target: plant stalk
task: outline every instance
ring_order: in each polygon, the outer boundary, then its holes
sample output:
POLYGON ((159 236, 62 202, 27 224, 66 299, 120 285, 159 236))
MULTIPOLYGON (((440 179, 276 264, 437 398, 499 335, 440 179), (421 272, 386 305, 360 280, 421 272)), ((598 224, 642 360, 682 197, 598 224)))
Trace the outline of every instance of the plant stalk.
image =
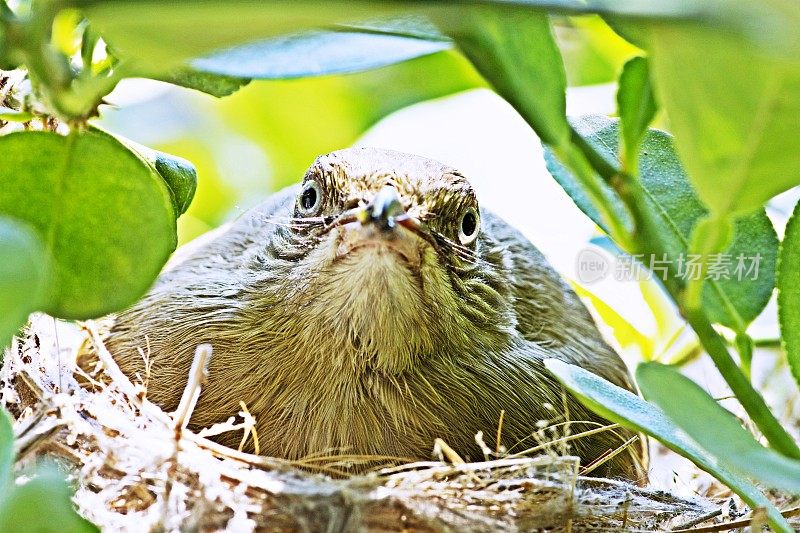
POLYGON ((612 200, 607 197, 607 192, 601 187, 596 174, 593 169, 591 161, 587 161, 583 151, 575 148, 574 143, 568 142, 563 145, 550 147, 557 156, 574 174, 578 179, 605 222, 611 237, 625 249, 630 249, 633 245, 631 234, 624 221, 613 204, 612 200))
POLYGON ((753 421, 768 440, 771 448, 785 456, 796 459, 800 459, 800 447, 776 419, 762 397, 752 386, 749 380, 731 356, 721 335, 715 330, 702 310, 697 308, 689 308, 681 306, 681 312, 695 331, 701 343, 734 393, 753 421))
MULTIPOLYGON (((681 313, 698 336, 700 342, 739 401, 774 450, 788 457, 800 459, 800 447, 782 426, 729 353, 724 339, 712 326, 702 307, 700 298, 687 299, 685 290, 676 281, 676 277, 670 274, 665 281, 665 286, 676 302, 681 313)), ((646 250, 664 253, 666 249, 659 236, 658 229, 649 210, 639 181, 616 168, 611 164, 577 133, 573 131, 572 135, 576 145, 599 174, 616 192, 631 213, 635 226, 632 242, 636 253, 646 250)), ((671 271, 675 267, 669 263, 668 267, 671 271)), ((752 345, 743 341, 746 346, 752 345)))

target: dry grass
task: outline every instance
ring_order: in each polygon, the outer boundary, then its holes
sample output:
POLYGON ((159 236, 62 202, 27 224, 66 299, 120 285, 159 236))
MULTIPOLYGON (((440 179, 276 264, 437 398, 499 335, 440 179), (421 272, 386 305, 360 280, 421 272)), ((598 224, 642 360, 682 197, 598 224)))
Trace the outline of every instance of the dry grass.
MULTIPOLYGON (((143 387, 132 383, 121 373, 92 328, 56 343, 51 319, 36 319, 27 335, 7 352, 2 370, 2 402, 16 418, 18 466, 46 457, 65 463, 74 474, 77 490, 75 502, 81 514, 108 530, 357 531, 532 531, 660 531, 720 523, 720 507, 714 502, 701 499, 687 500, 617 481, 583 477, 576 457, 509 455, 505 458, 466 464, 444 443, 439 443, 443 461, 409 463, 354 477, 336 465, 364 459, 356 456, 315 456, 295 463, 252 455, 227 448, 185 429, 202 384, 208 349, 202 346, 178 412, 168 415, 147 400, 143 387), (88 335, 98 345, 103 374, 96 379, 74 370, 75 345, 88 335)), ((236 430, 253 439, 246 406, 242 406, 242 421, 230 420, 213 431, 236 430)))

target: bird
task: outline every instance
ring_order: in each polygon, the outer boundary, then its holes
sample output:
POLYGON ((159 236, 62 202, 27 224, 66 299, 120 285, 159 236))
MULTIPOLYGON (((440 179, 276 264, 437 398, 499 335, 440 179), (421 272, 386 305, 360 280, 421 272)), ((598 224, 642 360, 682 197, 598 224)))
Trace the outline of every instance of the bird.
MULTIPOLYGON (((592 474, 644 482, 647 474, 646 439, 591 412, 559 384, 542 363, 551 357, 577 365, 629 391, 636 391, 623 360, 603 339, 587 308, 531 242, 497 215, 480 206, 473 187, 460 171, 428 158, 379 148, 355 147, 318 156, 299 184, 282 189, 223 228, 182 248, 141 301, 114 316, 104 342, 124 374, 145 383, 147 397, 168 412, 177 408, 197 345, 208 343, 214 349, 206 381, 192 416, 190 428, 201 428, 225 421, 245 407, 254 418, 260 454, 294 460, 317 456, 365 458, 348 464, 355 471, 390 459, 398 462, 430 459, 438 438, 466 460, 485 460, 487 447, 475 439, 484 434, 506 454, 518 453, 556 439, 562 452, 579 457, 583 464, 602 463, 592 474)), ((231 433, 213 437, 223 444, 237 448, 242 437, 231 433)), ((247 441, 244 450, 254 452, 255 442, 247 441)))

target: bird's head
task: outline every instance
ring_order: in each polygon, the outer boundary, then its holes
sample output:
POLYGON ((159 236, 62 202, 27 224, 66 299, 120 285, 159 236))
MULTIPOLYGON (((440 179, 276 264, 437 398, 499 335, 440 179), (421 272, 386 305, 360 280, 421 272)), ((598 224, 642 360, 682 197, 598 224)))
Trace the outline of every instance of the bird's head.
POLYGON ((348 342, 369 364, 394 373, 408 368, 415 358, 494 348, 514 329, 508 262, 505 249, 493 239, 491 228, 498 220, 480 208, 472 185, 457 171, 430 159, 391 151, 367 148, 352 148, 319 157, 305 175, 296 198, 293 217, 285 232, 284 255, 292 265, 284 284, 288 300, 306 319, 306 329, 318 328, 320 343, 326 335, 348 342))

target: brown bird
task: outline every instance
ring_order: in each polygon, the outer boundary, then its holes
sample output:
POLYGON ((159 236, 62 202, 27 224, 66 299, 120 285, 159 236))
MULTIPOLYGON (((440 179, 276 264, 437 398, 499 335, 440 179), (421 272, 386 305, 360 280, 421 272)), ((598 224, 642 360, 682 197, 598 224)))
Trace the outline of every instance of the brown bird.
MULTIPOLYGON (((177 407, 197 344, 210 343, 214 351, 208 378, 192 418, 192 427, 209 426, 237 414, 243 401, 256 419, 261 454, 292 459, 320 453, 396 457, 401 460, 428 459, 437 437, 471 460, 484 459, 474 437, 479 430, 494 439, 502 415, 501 440, 506 450, 518 452, 547 440, 609 424, 567 394, 542 365, 542 359, 556 358, 581 366, 628 390, 633 390, 624 362, 602 339, 586 308, 530 242, 496 215, 480 207, 471 185, 458 171, 423 157, 376 149, 353 148, 318 157, 299 186, 287 188, 199 244, 163 274, 142 301, 117 316, 106 343, 126 375, 146 380, 148 398, 170 411, 177 407)), ((588 463, 620 447, 635 434, 618 428, 571 441, 569 451, 588 463)), ((645 442, 641 439, 606 463, 594 473, 644 481, 645 442)), ((217 437, 224 444, 238 446, 240 434, 217 437)))

